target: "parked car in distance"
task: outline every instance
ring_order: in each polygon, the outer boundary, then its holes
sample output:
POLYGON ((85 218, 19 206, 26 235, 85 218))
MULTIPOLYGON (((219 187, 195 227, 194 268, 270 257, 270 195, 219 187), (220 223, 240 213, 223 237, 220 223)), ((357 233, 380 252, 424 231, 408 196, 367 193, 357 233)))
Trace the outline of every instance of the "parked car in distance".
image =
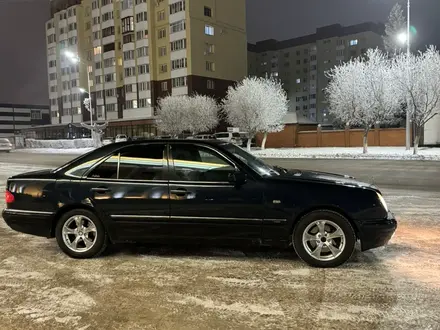
POLYGON ((12 144, 8 139, 4 138, 0 138, 0 152, 9 152, 13 149, 13 145, 12 144))
POLYGON ((68 255, 75 258, 89 258, 101 254, 109 243, 131 242, 196 243, 269 246, 294 249, 301 259, 315 267, 335 267, 349 260, 359 239, 363 251, 386 245, 395 231, 397 224, 378 188, 348 176, 310 171, 289 170, 269 165, 237 146, 223 141, 181 140, 150 140, 107 145, 77 158, 54 170, 43 170, 12 176, 7 180, 5 194, 6 207, 2 214, 7 224, 16 231, 56 239, 61 249, 68 255))
POLYGON ((106 145, 114 143, 114 139, 112 138, 104 138, 102 142, 103 145, 106 145))
POLYGON ((236 145, 241 146, 242 144, 242 142, 240 134, 237 132, 220 132, 214 134, 215 139, 216 139, 227 142, 232 143, 236 145))
POLYGON ((133 141, 135 141, 148 140, 148 138, 143 136, 134 136, 130 139, 133 141))
POLYGON ((192 140, 213 140, 215 139, 214 135, 206 134, 198 134, 200 135, 196 135, 188 137, 187 138, 187 139, 192 140))
POLYGON ((162 140, 163 139, 171 139, 171 136, 169 135, 158 135, 160 136, 156 136, 156 139, 162 140))
POLYGON ((128 139, 127 135, 123 134, 118 134, 120 135, 117 135, 115 139, 115 143, 123 142, 127 142, 128 140, 128 139))
MULTIPOLYGON (((242 140, 242 147, 247 147, 248 137, 249 139, 249 134, 245 132, 241 132, 239 133, 242 140)), ((255 137, 251 139, 251 147, 256 147, 256 139, 255 137)))

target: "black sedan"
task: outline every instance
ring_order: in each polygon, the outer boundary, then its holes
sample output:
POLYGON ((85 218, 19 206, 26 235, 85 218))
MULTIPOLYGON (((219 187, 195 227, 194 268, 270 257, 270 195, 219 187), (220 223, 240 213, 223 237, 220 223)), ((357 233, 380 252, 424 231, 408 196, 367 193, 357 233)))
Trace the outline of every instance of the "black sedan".
POLYGON ((97 256, 104 251, 109 243, 134 242, 161 242, 232 244, 251 244, 284 248, 292 246, 301 259, 315 267, 335 267, 347 261, 354 251, 356 241, 360 239, 362 251, 386 245, 395 231, 397 225, 379 190, 373 186, 343 175, 297 170, 290 171, 269 165, 235 145, 219 141, 165 140, 149 140, 118 143, 105 146, 82 156, 54 170, 45 170, 17 175, 8 179, 5 195, 6 203, 3 218, 12 229, 25 233, 56 239, 61 249, 70 256, 76 258, 88 258, 97 256))

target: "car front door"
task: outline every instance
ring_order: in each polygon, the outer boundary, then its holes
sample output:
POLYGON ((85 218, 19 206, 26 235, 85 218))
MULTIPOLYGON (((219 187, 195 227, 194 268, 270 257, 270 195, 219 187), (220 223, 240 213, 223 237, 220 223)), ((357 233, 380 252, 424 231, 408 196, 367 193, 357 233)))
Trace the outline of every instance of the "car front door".
POLYGON ((249 176, 246 182, 239 184, 232 182, 231 176, 245 176, 242 170, 230 159, 217 150, 208 146, 186 143, 173 143, 169 145, 170 185, 170 235, 182 238, 190 238, 200 240, 210 240, 217 239, 222 240, 235 241, 259 240, 261 236, 261 228, 264 214, 263 191, 263 186, 249 176))
POLYGON ((149 143, 151 144, 136 145, 125 147, 107 158, 90 171, 82 181, 81 188, 87 194, 87 198, 101 215, 107 219, 108 228, 112 236, 121 241, 149 239, 161 233, 161 225, 169 219, 169 186, 167 178, 168 164, 165 153, 166 149, 166 143, 149 143))

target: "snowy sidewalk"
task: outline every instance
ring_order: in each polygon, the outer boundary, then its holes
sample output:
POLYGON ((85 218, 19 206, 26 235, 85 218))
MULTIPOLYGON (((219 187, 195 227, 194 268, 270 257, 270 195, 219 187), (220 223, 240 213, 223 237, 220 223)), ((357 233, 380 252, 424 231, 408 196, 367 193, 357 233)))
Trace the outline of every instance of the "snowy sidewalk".
POLYGON ((306 158, 329 159, 372 159, 395 160, 429 160, 440 161, 440 148, 419 148, 419 155, 413 155, 413 150, 407 151, 406 152, 405 147, 368 147, 368 154, 363 154, 363 150, 362 147, 349 148, 339 147, 331 148, 330 146, 325 148, 293 148, 277 149, 255 150, 254 149, 253 154, 262 158, 306 158))

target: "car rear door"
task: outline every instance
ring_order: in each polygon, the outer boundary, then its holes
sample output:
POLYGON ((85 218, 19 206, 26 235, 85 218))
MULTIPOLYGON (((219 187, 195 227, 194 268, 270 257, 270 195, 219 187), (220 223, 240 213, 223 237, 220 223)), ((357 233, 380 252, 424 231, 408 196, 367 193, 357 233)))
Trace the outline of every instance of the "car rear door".
POLYGON ((114 237, 118 240, 136 240, 149 239, 161 233, 160 226, 170 217, 169 198, 169 186, 167 178, 168 164, 166 157, 166 143, 148 143, 150 144, 135 145, 123 148, 110 156, 92 169, 82 181, 82 188, 89 200, 102 216, 107 219, 108 227, 114 237))
POLYGON ((249 178, 245 184, 238 186, 230 181, 230 176, 240 170, 233 161, 217 150, 208 146, 188 143, 171 143, 169 152, 170 178, 170 213, 171 217, 169 229, 170 235, 186 239, 209 240, 234 240, 238 241, 259 240, 261 236, 261 228, 264 214, 263 187, 257 182, 249 178))

